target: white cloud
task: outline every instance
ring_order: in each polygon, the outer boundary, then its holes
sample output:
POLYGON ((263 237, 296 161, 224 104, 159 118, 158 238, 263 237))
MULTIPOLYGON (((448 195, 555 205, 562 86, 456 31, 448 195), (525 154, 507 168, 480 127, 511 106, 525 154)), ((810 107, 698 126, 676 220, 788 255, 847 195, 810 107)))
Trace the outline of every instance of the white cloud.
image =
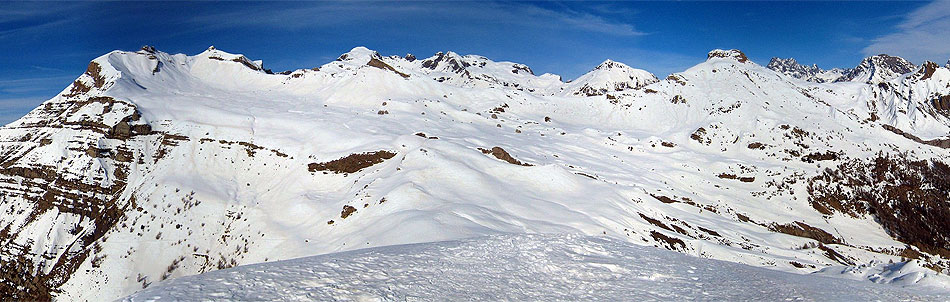
POLYGON ((917 63, 927 60, 942 62, 950 57, 950 0, 938 0, 917 9, 905 16, 903 21, 897 27, 898 31, 872 40, 871 44, 863 49, 864 55, 874 55, 882 53, 900 56, 917 63))

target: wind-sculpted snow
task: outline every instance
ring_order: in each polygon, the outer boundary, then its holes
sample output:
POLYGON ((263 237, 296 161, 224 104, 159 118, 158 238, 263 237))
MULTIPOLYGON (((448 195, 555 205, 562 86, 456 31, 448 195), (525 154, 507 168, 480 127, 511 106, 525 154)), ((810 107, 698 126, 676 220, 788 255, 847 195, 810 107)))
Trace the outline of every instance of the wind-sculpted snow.
POLYGON ((487 301, 680 301, 689 300, 712 301, 920 301, 941 299, 939 293, 919 289, 915 291, 865 282, 780 272, 733 263, 691 257, 657 248, 636 246, 616 239, 568 235, 498 235, 463 240, 383 247, 237 267, 163 282, 121 300, 126 302, 149 301, 420 301, 446 300, 487 301))
POLYGON ((24 117, 0 129, 0 294, 23 300, 111 300, 171 279, 235 266, 380 246, 449 240, 501 233, 578 233, 607 236, 634 244, 661 247, 685 254, 799 273, 876 267, 888 274, 887 279, 863 273, 861 279, 912 286, 948 286, 946 236, 927 241, 928 234, 943 233, 947 207, 945 184, 907 191, 907 185, 945 183, 935 175, 864 173, 846 163, 866 163, 880 156, 894 159, 888 167, 910 171, 943 171, 922 166, 944 167, 950 157, 947 140, 950 70, 934 65, 875 84, 863 82, 810 83, 758 66, 738 50, 713 50, 706 61, 661 80, 611 60, 569 84, 552 74, 537 76, 526 65, 446 52, 426 58, 386 56, 360 46, 324 65, 277 73, 269 72, 262 62, 212 48, 193 56, 164 53, 149 47, 137 52, 115 51, 95 59, 74 83, 24 117), (920 209, 920 198, 889 198, 906 192, 928 197, 925 209, 920 209), (883 185, 866 175, 886 175, 883 185), (921 217, 899 215, 913 208, 921 217), (597 93, 574 94, 578 86, 597 93), (859 195, 864 201, 838 200, 859 195))

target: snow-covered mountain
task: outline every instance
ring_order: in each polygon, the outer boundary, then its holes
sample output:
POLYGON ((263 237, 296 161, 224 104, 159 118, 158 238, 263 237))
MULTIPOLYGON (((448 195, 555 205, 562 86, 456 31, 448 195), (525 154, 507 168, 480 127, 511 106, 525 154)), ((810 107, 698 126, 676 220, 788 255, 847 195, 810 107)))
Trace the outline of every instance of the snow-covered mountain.
POLYGON ((0 128, 0 262, 0 295, 17 299, 107 300, 122 297, 167 279, 241 265, 388 245, 450 240, 503 233, 581 233, 673 250, 690 255, 800 273, 835 270, 882 282, 907 280, 950 288, 945 274, 950 266, 950 215, 948 169, 950 70, 930 64, 881 82, 859 80, 833 83, 804 82, 751 62, 738 50, 713 50, 706 61, 662 80, 615 62, 606 62, 586 75, 565 84, 557 75, 536 75, 525 65, 445 52, 426 58, 384 56, 361 46, 322 66, 277 73, 265 69, 262 62, 211 48, 197 55, 169 54, 147 47, 135 52, 115 51, 96 58, 73 84, 17 121, 0 128), (888 273, 888 278, 860 272, 911 259, 916 263, 888 273), (603 95, 573 94, 574 88, 607 89, 603 95))
POLYGON ((914 64, 902 58, 883 54, 867 57, 857 66, 850 70, 836 81, 855 81, 875 84, 883 82, 918 69, 914 64))
POLYGON ((794 58, 789 58, 785 59, 773 57, 767 65, 768 68, 795 78, 801 79, 807 81, 821 83, 827 83, 834 82, 850 71, 844 69, 836 68, 829 70, 824 70, 815 65, 808 66, 799 64, 794 58))
POLYGON ((656 76, 644 70, 632 68, 622 63, 613 61, 608 59, 589 72, 564 86, 561 94, 579 96, 593 96, 604 95, 610 92, 623 91, 629 89, 638 89, 650 84, 658 82, 656 76))
POLYGON ((773 57, 766 67, 792 77, 811 82, 824 83, 851 81, 876 84, 888 81, 918 69, 914 64, 902 58, 882 54, 865 58, 857 67, 846 69, 836 68, 829 70, 824 70, 815 65, 809 66, 801 65, 793 58, 784 59, 773 57))

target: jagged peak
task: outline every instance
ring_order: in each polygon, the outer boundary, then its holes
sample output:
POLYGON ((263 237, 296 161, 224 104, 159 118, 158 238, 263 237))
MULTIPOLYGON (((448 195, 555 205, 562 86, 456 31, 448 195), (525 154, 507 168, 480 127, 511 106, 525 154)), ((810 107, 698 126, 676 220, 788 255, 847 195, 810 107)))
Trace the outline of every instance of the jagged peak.
POLYGON ((862 64, 868 63, 873 64, 901 64, 905 65, 914 66, 914 64, 907 60, 901 57, 897 56, 893 56, 886 54, 880 54, 867 57, 862 60, 862 64))
POLYGON ((770 62, 769 61, 768 66, 777 65, 800 65, 795 58, 787 58, 771 57, 770 62))
POLYGON ((900 74, 911 72, 916 69, 916 65, 909 61, 901 57, 884 54, 880 54, 864 58, 857 68, 866 68, 871 67, 884 68, 893 72, 900 74))
POLYGON ((422 67, 434 70, 444 63, 448 65, 445 66, 450 70, 457 73, 463 72, 466 68, 472 65, 472 64, 463 59, 463 57, 454 52, 450 51, 444 52, 440 51, 433 56, 426 59, 421 62, 422 67))
POLYGON ((718 58, 723 58, 734 59, 740 63, 744 63, 748 61, 748 59, 745 54, 741 51, 737 49, 724 50, 722 49, 714 49, 707 54, 707 61, 711 59, 718 58))
POLYGON ((825 71, 817 66, 817 64, 807 65, 802 64, 798 62, 795 58, 786 58, 772 57, 766 67, 774 70, 779 69, 799 68, 796 66, 800 66, 801 68, 819 71, 825 71))
POLYGON ((158 52, 156 48, 153 46, 149 45, 145 45, 141 47, 140 51, 153 54, 158 52))
POLYGON ((934 72, 941 67, 934 62, 930 61, 925 61, 914 74, 914 77, 920 80, 926 80, 933 76, 934 72))

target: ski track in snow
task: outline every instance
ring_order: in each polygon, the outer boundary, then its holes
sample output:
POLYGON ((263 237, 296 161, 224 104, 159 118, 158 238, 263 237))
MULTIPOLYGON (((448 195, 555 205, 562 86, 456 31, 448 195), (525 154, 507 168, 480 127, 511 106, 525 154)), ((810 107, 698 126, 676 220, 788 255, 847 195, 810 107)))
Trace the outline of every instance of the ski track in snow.
POLYGON ((637 246, 614 239, 576 235, 496 235, 463 240, 382 247, 250 265, 170 280, 120 300, 129 302, 183 300, 202 301, 430 301, 434 300, 587 301, 668 301, 672 300, 777 301, 910 301, 939 300, 941 296, 896 287, 844 279, 786 273, 733 263, 687 256, 679 253, 648 247, 637 246))

